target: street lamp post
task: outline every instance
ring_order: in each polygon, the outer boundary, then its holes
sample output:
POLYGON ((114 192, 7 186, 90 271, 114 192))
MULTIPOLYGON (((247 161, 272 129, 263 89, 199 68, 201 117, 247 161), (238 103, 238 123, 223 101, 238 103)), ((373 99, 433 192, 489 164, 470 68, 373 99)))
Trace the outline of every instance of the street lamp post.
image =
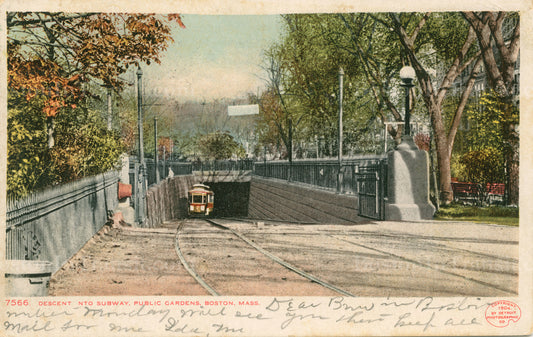
POLYGON ((411 136, 410 117, 410 89, 414 86, 413 82, 416 76, 415 70, 410 66, 404 66, 400 71, 401 86, 405 88, 405 106, 404 129, 404 134, 402 137, 402 143, 398 146, 402 149, 417 149, 411 136))
POLYGON ((339 104, 338 127, 338 167, 337 188, 337 192, 342 194, 343 176, 342 168, 343 150, 343 82, 344 72, 342 67, 341 67, 338 74, 339 78, 339 104))
POLYGON ((404 134, 410 137, 410 89, 414 86, 413 81, 416 75, 413 68, 409 66, 404 66, 400 71, 401 86, 405 88, 405 103, 404 134))
POLYGON ((429 176, 428 153, 417 148, 410 134, 410 90, 413 86, 413 82, 416 74, 412 67, 407 66, 400 69, 401 86, 405 87, 405 118, 404 123, 405 131, 402 137, 402 142, 397 146, 395 151, 390 151, 387 155, 387 198, 385 202, 385 210, 384 214, 385 220, 399 221, 397 220, 407 221, 432 219, 435 212, 435 208, 430 201, 429 196, 429 176))

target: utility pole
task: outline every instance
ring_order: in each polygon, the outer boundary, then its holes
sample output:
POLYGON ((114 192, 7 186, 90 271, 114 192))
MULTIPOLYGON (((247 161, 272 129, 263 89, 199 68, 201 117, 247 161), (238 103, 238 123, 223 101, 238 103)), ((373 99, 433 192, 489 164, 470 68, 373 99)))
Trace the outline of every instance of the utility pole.
POLYGON ((342 193, 343 188, 343 174, 342 170, 343 150, 343 82, 344 72, 342 66, 339 70, 339 104, 338 127, 338 166, 337 189, 337 193, 342 193))
POLYGON ((112 127, 112 91, 111 87, 107 87, 107 130, 110 131, 111 131, 112 127))
POLYGON ((160 180, 159 168, 158 161, 158 147, 157 142, 158 138, 157 123, 157 117, 154 117, 154 157, 155 177, 155 184, 158 184, 160 180))
POLYGON ((288 179, 287 179, 289 182, 292 181, 293 151, 293 127, 292 118, 289 118, 288 123, 288 143, 289 141, 288 148, 288 159, 289 163, 288 174, 288 179))
POLYGON ((136 197, 137 202, 136 205, 137 221, 139 225, 143 224, 145 216, 145 203, 146 181, 146 173, 144 155, 143 123, 142 100, 142 71, 140 66, 136 72, 138 85, 137 89, 138 99, 137 106, 138 114, 138 118, 139 158, 139 180, 137 183, 139 184, 138 193, 136 197))

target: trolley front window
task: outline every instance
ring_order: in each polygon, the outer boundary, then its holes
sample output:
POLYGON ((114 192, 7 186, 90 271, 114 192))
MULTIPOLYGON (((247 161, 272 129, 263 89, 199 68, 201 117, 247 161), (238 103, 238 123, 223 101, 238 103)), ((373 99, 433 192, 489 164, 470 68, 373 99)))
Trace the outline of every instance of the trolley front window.
POLYGON ((192 198, 192 202, 195 203, 204 203, 203 200, 203 196, 201 195, 193 195, 192 198))

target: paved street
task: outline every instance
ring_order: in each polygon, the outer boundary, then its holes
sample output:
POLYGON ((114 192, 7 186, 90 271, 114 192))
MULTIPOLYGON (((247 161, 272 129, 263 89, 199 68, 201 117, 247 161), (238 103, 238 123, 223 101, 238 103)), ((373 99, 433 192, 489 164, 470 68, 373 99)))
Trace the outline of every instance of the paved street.
MULTIPOLYGON (((220 220, 224 224, 276 257, 319 279, 356 296, 508 296, 518 293, 518 228, 501 226, 456 222, 371 222, 355 225, 302 225, 265 222, 264 226, 236 221, 220 220)), ((199 219, 170 222, 157 229, 111 228, 94 237, 64 268, 53 275, 49 294, 58 296, 99 295, 209 295, 181 264, 175 249, 176 234, 179 230, 178 242, 182 253, 190 268, 221 295, 260 295, 329 296, 336 292, 300 276, 272 261, 238 237, 223 229, 215 227, 199 219)))

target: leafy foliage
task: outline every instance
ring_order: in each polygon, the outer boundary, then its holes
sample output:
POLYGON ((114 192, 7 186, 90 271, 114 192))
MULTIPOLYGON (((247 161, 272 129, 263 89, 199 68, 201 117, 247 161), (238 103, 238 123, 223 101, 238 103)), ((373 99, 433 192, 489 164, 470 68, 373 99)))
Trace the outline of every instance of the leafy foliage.
POLYGON ((508 146, 507 140, 505 136, 505 126, 510 124, 517 125, 519 121, 519 114, 517 108, 513 105, 506 104, 504 100, 497 95, 491 90, 482 94, 479 100, 470 105, 467 110, 467 117, 471 126, 467 138, 469 143, 470 149, 480 149, 490 147, 496 148, 501 152, 506 151, 508 146))
POLYGON ((59 116, 56 122, 56 145, 50 150, 51 170, 51 174, 54 182, 65 182, 100 173, 116 168, 117 160, 124 151, 123 143, 116 132, 108 131, 99 113, 95 111, 84 111, 80 109, 77 114, 76 118, 72 118, 66 114, 59 116))
POLYGON ((506 135, 508 125, 517 125, 519 118, 518 109, 512 104, 508 104, 505 99, 497 95, 493 90, 481 94, 480 99, 474 99, 465 111, 469 127, 463 136, 466 141, 463 147, 463 153, 457 152, 455 156, 459 158, 455 168, 455 174, 463 179, 484 185, 488 183, 509 183, 509 157, 505 154, 514 151, 506 135))
MULTIPOLYGON (((46 134, 44 130, 45 117, 34 105, 40 106, 38 97, 31 102, 34 104, 28 104, 9 109, 8 119, 7 138, 8 145, 7 150, 8 159, 7 176, 8 194, 15 197, 22 196, 41 186, 46 185, 47 181, 47 172, 49 169, 49 163, 45 160, 46 148, 46 134)), ((8 96, 8 103, 13 100, 19 100, 21 95, 10 93, 8 96)))
POLYGON ((462 156, 460 162, 464 165, 468 181, 477 183, 483 186, 489 183, 503 183, 505 180, 505 168, 502 155, 498 149, 491 147, 487 147, 482 149, 470 151, 462 156))
POLYGON ((233 156, 240 158, 244 157, 245 151, 241 144, 237 143, 231 135, 227 132, 216 131, 199 137, 197 141, 197 146, 200 151, 202 157, 209 160, 216 160, 229 159, 233 156))
POLYGON ((420 150, 428 151, 429 153, 430 147, 430 136, 427 134, 419 133, 415 135, 414 140, 415 143, 420 150))
POLYGON ((174 144, 174 143, 171 137, 160 137, 158 140, 158 155, 162 160, 166 160, 170 159, 171 154, 173 150, 174 144))
MULTIPOLYGON (((152 14, 92 13, 7 12, 8 43, 8 194, 16 198, 36 189, 113 169, 124 147, 119 134, 107 130, 100 113, 94 109, 102 86, 120 92, 127 82, 121 77, 130 67, 142 63, 159 62, 160 55, 172 41, 170 23, 175 22, 184 27, 180 16, 176 14, 161 16, 152 14)), ((131 136, 132 130, 125 127, 125 134, 131 136)))
POLYGON ((34 190, 43 188, 50 185, 74 180, 83 177, 107 171, 115 167, 118 158, 124 149, 123 143, 116 132, 107 131, 99 112, 80 108, 72 109, 73 115, 67 114, 60 114, 55 118, 56 144, 52 149, 47 148, 45 126, 47 117, 40 111, 45 100, 36 98, 25 104, 19 104, 11 107, 8 100, 8 169, 7 173, 8 195, 17 198, 25 195, 34 190))
MULTIPOLYGON (((259 126, 262 146, 269 148, 270 153, 276 152, 289 154, 291 149, 290 138, 298 156, 305 153, 318 152, 326 156, 333 156, 337 154, 339 99, 339 68, 344 68, 343 106, 344 136, 344 153, 363 153, 376 151, 376 130, 382 128, 378 121, 386 121, 392 117, 384 110, 385 106, 392 107, 395 121, 402 118, 390 101, 388 85, 397 71, 398 55, 391 44, 390 35, 367 14, 284 15, 285 31, 283 41, 266 52, 265 67, 269 75, 268 88, 261 97, 261 116, 263 120, 259 126)), ((389 128, 390 134, 397 135, 396 130, 389 128)))
POLYGON ((501 11, 497 12, 489 12, 463 12, 462 14, 476 33, 477 41, 480 47, 487 80, 496 97, 498 97, 503 106, 501 110, 505 112, 504 119, 500 121, 506 145, 504 151, 507 175, 507 195, 509 204, 518 204, 519 198, 519 145, 518 118, 514 119, 515 112, 518 108, 513 101, 513 87, 515 83, 515 73, 520 52, 520 22, 518 13, 501 11))
POLYGON ((465 169, 467 180, 471 182, 476 183, 477 187, 476 198, 478 203, 482 205, 488 201, 488 184, 497 183, 503 183, 505 180, 505 166, 501 152, 494 148, 490 147, 487 147, 482 149, 471 151, 461 156, 460 162, 463 164, 465 169))

